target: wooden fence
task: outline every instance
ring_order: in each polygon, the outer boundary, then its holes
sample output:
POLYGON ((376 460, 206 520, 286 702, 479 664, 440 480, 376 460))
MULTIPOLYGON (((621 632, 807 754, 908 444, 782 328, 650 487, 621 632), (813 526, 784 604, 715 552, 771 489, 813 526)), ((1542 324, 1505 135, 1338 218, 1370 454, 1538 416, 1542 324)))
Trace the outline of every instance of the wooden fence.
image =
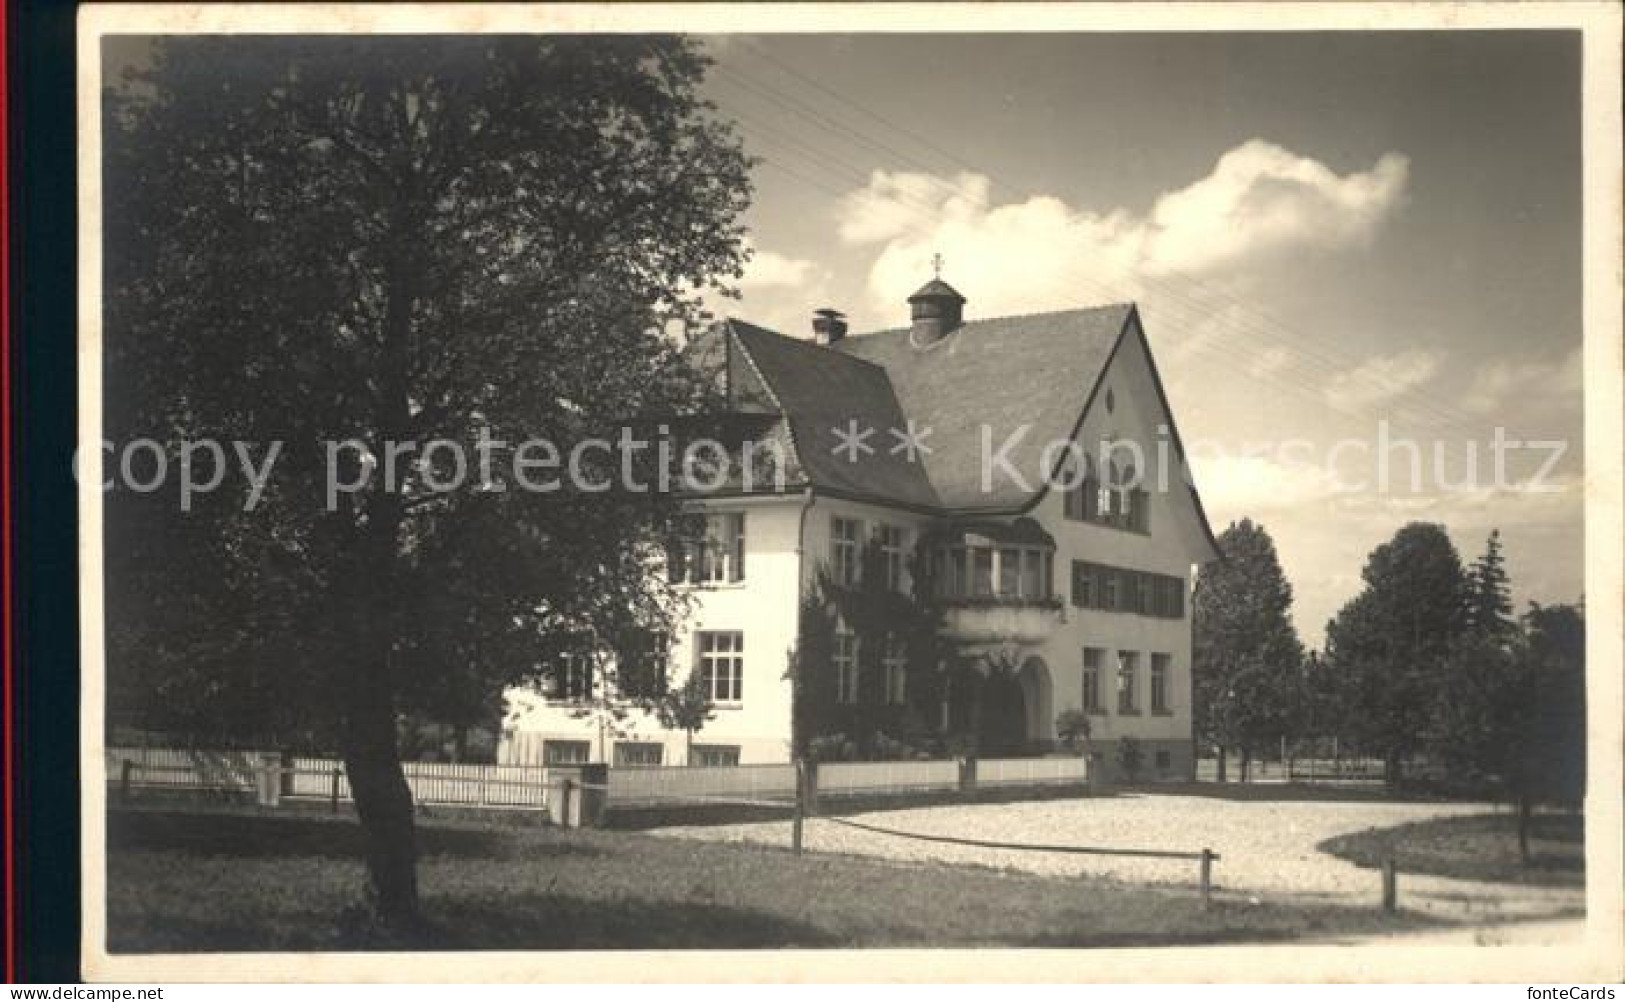
POLYGON ((608 803, 613 806, 647 806, 680 802, 774 800, 785 800, 794 796, 796 789, 795 766, 791 763, 709 767, 657 766, 611 768, 608 772, 608 803))
MULTIPOLYGON (((339 760, 322 757, 282 757, 276 753, 148 748, 111 748, 106 751, 107 782, 132 787, 206 790, 228 793, 254 793, 265 768, 276 769, 281 797, 350 801, 352 792, 339 760)), ((851 762, 822 763, 817 771, 820 796, 843 796, 956 790, 972 775, 977 786, 1004 786, 1087 783, 1087 759, 1069 758, 983 759, 966 773, 958 760, 851 762)), ((711 767, 663 766, 609 768, 607 801, 610 806, 648 806, 707 802, 789 802, 796 793, 795 766, 787 763, 711 767)), ((420 804, 542 809, 548 804, 549 772, 545 766, 409 762, 402 765, 415 800, 420 804)))
POLYGON ((955 760, 928 760, 920 761, 841 762, 821 764, 818 771, 819 796, 834 796, 870 793, 894 793, 956 789, 960 782, 959 763, 955 760))
MULTIPOLYGON (((233 751, 229 752, 155 748, 107 749, 107 775, 109 783, 123 783, 126 762, 130 763, 129 785, 136 787, 209 790, 227 793, 255 792, 259 771, 267 766, 278 768, 282 797, 351 800, 351 791, 341 763, 333 758, 295 757, 285 762, 277 753, 233 751)), ((547 801, 547 769, 539 766, 511 766, 458 763, 406 762, 402 767, 414 798, 419 804, 526 808, 545 809, 547 801)))
POLYGON ((1088 760, 1081 757, 981 759, 976 764, 976 783, 982 786, 1057 784, 1080 784, 1088 781, 1088 760))

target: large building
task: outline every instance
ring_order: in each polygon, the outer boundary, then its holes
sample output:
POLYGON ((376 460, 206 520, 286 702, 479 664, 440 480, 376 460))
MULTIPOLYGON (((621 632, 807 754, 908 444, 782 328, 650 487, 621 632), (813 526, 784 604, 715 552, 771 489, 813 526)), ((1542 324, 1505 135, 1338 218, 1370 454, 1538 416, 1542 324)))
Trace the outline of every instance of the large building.
POLYGON ((1119 741, 1134 738, 1147 776, 1186 777, 1193 771, 1190 588, 1194 567, 1218 556, 1138 313, 1132 304, 966 322, 963 296, 937 278, 910 297, 910 326, 850 337, 840 313, 819 310, 811 338, 793 338, 737 320, 724 321, 689 347, 754 440, 777 447, 779 480, 772 487, 710 493, 693 502, 706 527, 701 541, 669 569, 692 599, 689 615, 667 647, 673 682, 697 672, 716 709, 697 736, 667 730, 641 710, 614 722, 580 708, 595 683, 590 668, 563 666, 547 689, 510 691, 501 754, 504 761, 712 764, 784 761, 791 753, 794 687, 786 668, 798 645, 798 615, 807 596, 831 585, 851 586, 865 566, 901 595, 914 591, 916 574, 928 579, 944 656, 936 666, 945 684, 908 690, 901 643, 861 658, 851 631, 837 618, 826 670, 836 704, 870 699, 907 706, 931 728, 961 735, 983 754, 1039 753, 1057 744, 1056 719, 1069 709, 1087 713, 1093 753, 1111 770, 1119 741))

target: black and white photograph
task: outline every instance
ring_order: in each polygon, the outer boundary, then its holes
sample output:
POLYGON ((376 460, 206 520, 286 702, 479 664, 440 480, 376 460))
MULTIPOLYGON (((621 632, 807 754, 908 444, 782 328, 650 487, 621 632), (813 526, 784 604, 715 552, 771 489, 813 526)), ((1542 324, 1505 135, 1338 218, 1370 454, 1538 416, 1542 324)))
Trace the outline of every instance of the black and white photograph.
POLYGON ((87 8, 81 24, 81 422, 86 966, 125 977, 343 980, 375 958, 440 964, 503 950, 501 979, 662 978, 661 969, 558 967, 549 957, 658 950, 702 980, 706 951, 795 952, 806 980, 830 977, 817 959, 901 948, 953 949, 941 970, 1042 947, 1060 979, 1332 979, 1552 980, 1613 978, 1619 955, 1619 364, 1615 259, 1598 273, 1587 220, 1619 212, 1617 131, 1597 199, 1592 73, 1618 69, 1618 9, 1580 4, 1429 24, 1425 4, 1368 27, 1296 4, 1227 22, 1087 6, 914 5, 843 10, 507 8, 473 25, 452 8, 384 9, 87 8), (1218 967, 1259 947, 1292 947, 1302 968, 1218 967))

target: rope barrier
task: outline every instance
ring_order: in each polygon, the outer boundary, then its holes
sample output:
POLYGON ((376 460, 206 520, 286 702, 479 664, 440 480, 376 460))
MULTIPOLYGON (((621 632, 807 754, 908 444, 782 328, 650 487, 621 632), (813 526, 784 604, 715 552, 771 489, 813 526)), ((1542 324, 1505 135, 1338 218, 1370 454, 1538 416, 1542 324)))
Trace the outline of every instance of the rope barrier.
MULTIPOLYGON (((828 822, 875 833, 924 841, 981 848, 1052 852, 1068 854, 1122 856, 1187 860, 1202 860, 1204 856, 1203 852, 1121 849, 1045 844, 1000 842, 962 837, 911 832, 862 823, 839 817, 820 816, 807 819, 828 822)), ((1220 855, 1209 853, 1206 858, 1217 861, 1220 855)))
MULTIPOLYGON (((822 821, 875 834, 926 842, 996 850, 1030 851, 1077 855, 1112 856, 1180 860, 1217 861, 1221 858, 1217 853, 1169 850, 1123 849, 1037 843, 1008 842, 907 831, 828 815, 805 816, 805 821, 822 821)), ((624 805, 655 808, 677 806, 687 803, 754 807, 793 811, 797 805, 794 800, 776 800, 760 798, 689 794, 665 794, 644 804, 630 803, 624 805)), ((610 793, 611 786, 570 780, 569 784, 573 789, 610 793)), ((274 770, 283 773, 329 775, 327 770, 309 770, 284 767, 274 770)), ((135 766, 142 772, 186 771, 184 767, 144 766, 135 766)), ((494 782, 498 785, 529 785, 521 781, 481 780, 470 778, 464 782, 494 782)))
MULTIPOLYGON (((1023 851, 1035 851, 1081 855, 1116 856, 1181 860, 1220 860, 1219 853, 1192 851, 1122 849, 1051 844, 1006 842, 905 831, 828 815, 808 815, 806 821, 821 821, 878 834, 921 841, 980 848, 1023 851)), ((667 794, 663 799, 647 806, 680 806, 684 803, 714 803, 777 808, 793 811, 796 802, 714 796, 667 794)), ((608 785, 573 782, 573 787, 609 793, 608 785)))

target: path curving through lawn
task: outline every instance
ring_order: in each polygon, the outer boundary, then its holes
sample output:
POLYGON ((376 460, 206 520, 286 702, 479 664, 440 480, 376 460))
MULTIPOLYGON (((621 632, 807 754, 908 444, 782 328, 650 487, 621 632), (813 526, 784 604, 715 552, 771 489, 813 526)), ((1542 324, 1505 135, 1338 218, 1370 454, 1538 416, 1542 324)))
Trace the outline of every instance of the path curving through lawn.
MULTIPOLYGON (((1320 850, 1322 842, 1362 832, 1442 818, 1461 818, 1495 812, 1494 805, 1363 800, 1231 799, 1208 795, 1135 792, 1109 796, 1030 802, 936 806, 864 813, 864 824, 923 834, 1005 842, 1192 851, 1209 848, 1221 856, 1213 871, 1219 894, 1225 900, 1377 907, 1380 900, 1380 873, 1320 850)), ((1137 884, 1192 886, 1197 880, 1197 863, 1188 861, 995 849, 904 839, 810 818, 803 838, 809 851, 1009 869, 1039 874, 1093 876, 1137 884)), ((1584 906, 1583 887, 1546 887, 1401 873, 1400 904, 1406 911, 1459 925, 1490 928, 1511 923, 1542 923, 1541 939, 1573 933, 1584 906)), ((787 820, 657 829, 664 836, 786 845, 790 836, 787 820)))

